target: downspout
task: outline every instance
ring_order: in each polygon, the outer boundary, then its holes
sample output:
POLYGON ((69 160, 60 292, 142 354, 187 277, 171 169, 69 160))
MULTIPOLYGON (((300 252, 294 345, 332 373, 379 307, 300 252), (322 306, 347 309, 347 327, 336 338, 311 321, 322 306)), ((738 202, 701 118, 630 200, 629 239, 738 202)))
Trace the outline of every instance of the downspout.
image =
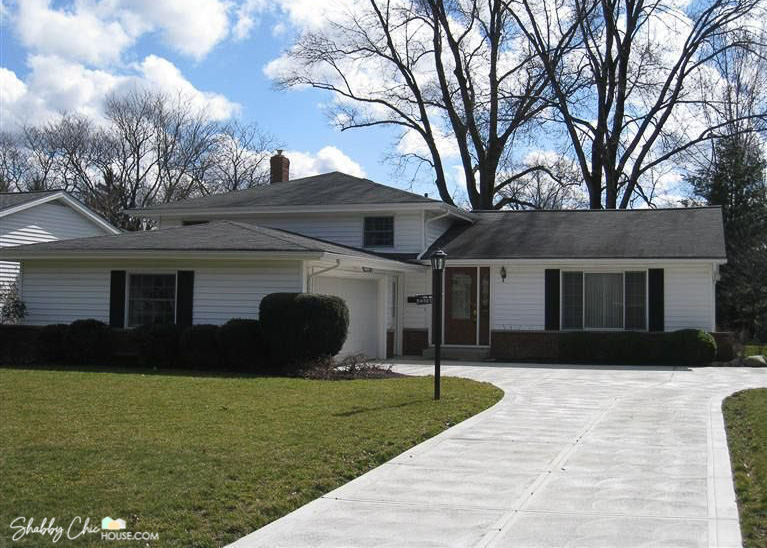
POLYGON ((307 288, 308 292, 312 292, 313 290, 312 280, 314 277, 336 269, 340 267, 340 263, 341 263, 340 259, 336 259, 336 264, 332 266, 322 269, 318 271, 309 273, 307 280, 307 288))

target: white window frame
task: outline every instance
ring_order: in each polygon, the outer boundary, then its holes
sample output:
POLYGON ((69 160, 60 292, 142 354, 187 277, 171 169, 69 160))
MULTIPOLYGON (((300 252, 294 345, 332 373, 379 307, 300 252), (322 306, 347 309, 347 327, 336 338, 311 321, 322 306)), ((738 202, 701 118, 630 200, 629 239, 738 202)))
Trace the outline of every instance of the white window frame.
POLYGON ((150 270, 134 270, 126 271, 125 297, 124 306, 124 326, 132 330, 140 325, 130 325, 129 319, 130 305, 130 278, 135 275, 174 275, 174 295, 173 318, 173 323, 176 324, 177 320, 178 283, 178 270, 166 269, 161 270, 154 269, 150 270))
POLYGON ((559 319, 561 331, 608 331, 619 332, 628 331, 645 332, 649 331, 649 268, 630 268, 628 269, 569 269, 560 271, 560 297, 559 301, 560 315, 559 319), (586 274, 621 274, 623 287, 623 328, 600 328, 586 327, 585 320, 586 311, 585 300, 585 284, 586 274), (645 275, 645 329, 629 329, 625 328, 626 306, 625 275, 628 272, 643 272, 645 275), (580 273, 582 276, 582 317, 581 328, 564 328, 564 273, 580 273))
POLYGON ((377 215, 364 215, 362 218, 361 228, 362 234, 362 248, 376 250, 391 250, 396 248, 397 239, 396 236, 396 232, 397 216, 393 214, 388 215, 384 214, 377 215), (367 246, 365 240, 365 223, 368 218, 392 218, 392 246, 385 245, 367 246))

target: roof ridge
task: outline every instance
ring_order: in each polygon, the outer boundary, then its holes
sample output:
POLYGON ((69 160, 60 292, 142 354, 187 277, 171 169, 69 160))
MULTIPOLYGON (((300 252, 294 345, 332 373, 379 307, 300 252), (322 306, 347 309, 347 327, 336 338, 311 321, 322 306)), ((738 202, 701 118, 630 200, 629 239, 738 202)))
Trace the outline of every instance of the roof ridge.
POLYGON ((16 195, 37 194, 63 192, 69 193, 63 188, 58 188, 60 189, 39 190, 22 191, 10 192, 11 191, 0 192, 0 195, 16 195))
POLYGON ((512 214, 535 213, 596 213, 619 212, 648 212, 671 211, 684 211, 714 209, 722 209, 722 205, 707 205, 703 206, 681 207, 645 208, 627 209, 619 208, 591 209, 540 209, 518 210, 500 209, 502 210, 492 209, 479 210, 475 209, 468 212, 470 213, 507 213, 512 214))

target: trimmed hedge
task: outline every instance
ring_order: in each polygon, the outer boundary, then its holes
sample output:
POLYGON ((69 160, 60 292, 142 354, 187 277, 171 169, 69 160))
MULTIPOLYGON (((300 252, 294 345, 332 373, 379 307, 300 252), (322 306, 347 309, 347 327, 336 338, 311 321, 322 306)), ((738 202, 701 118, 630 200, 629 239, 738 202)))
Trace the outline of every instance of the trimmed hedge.
POLYGON ((66 333, 69 328, 69 324, 51 324, 41 328, 38 340, 39 346, 38 351, 43 360, 54 363, 66 361, 65 340, 66 333))
POLYGON ((261 372, 270 366, 268 345, 264 336, 260 320, 235 318, 230 320, 219 328, 218 335, 218 342, 224 361, 228 368, 239 371, 248 372, 261 372))
POLYGON ((263 298, 260 304, 260 317, 265 337, 269 344, 270 355, 275 362, 289 368, 301 363, 334 356, 340 351, 347 337, 349 322, 349 310, 343 299, 335 296, 300 293, 273 293, 263 298))
POLYGON ((66 330, 63 338, 64 348, 64 356, 67 361, 85 364, 102 363, 108 362, 112 352, 110 329, 108 325, 95 319, 74 320, 66 330))
POLYGON ((682 363, 688 365, 696 365, 712 363, 715 359, 717 354, 717 345, 715 340, 711 334, 701 330, 687 329, 673 332, 667 334, 667 348, 669 356, 675 363, 682 363))
POLYGON ((179 365, 180 357, 180 340, 184 327, 174 324, 148 324, 136 328, 132 333, 137 346, 140 363, 144 366, 159 368, 171 368, 179 365))
POLYGON ((220 368, 222 361, 218 341, 219 326, 210 324, 197 324, 185 328, 180 338, 180 367, 198 370, 215 370, 220 368))

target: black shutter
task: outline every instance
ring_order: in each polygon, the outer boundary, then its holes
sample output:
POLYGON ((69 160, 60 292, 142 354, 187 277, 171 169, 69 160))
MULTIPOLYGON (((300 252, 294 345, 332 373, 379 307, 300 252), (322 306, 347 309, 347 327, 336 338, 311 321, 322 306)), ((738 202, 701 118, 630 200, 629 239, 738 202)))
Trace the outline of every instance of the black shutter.
POLYGON ((125 325, 125 311, 126 289, 126 271, 122 270, 111 270, 110 285, 109 326, 116 328, 123 328, 125 325))
POLYGON ((560 270, 556 269, 545 269, 545 330, 560 330, 560 270))
POLYGON ((648 303, 649 307, 648 314, 649 323, 648 327, 649 331, 664 331, 664 269, 649 269, 648 274, 648 303))
POLYGON ((176 317, 176 324, 185 326, 192 325, 193 311, 194 271, 177 271, 177 278, 176 317))

